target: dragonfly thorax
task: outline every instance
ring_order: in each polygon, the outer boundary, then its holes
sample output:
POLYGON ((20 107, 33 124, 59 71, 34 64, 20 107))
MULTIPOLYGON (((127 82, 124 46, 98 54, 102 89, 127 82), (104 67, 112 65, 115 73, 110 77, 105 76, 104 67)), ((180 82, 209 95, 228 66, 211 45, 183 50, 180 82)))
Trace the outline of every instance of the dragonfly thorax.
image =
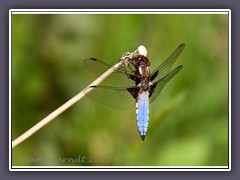
POLYGON ((138 69, 140 76, 140 92, 144 91, 148 91, 150 89, 149 85, 150 79, 150 73, 149 64, 150 64, 147 58, 141 58, 142 61, 139 61, 139 65, 138 69))
POLYGON ((144 77, 149 77, 150 75, 150 73, 149 66, 142 65, 144 66, 141 66, 138 68, 139 72, 140 75, 144 77))

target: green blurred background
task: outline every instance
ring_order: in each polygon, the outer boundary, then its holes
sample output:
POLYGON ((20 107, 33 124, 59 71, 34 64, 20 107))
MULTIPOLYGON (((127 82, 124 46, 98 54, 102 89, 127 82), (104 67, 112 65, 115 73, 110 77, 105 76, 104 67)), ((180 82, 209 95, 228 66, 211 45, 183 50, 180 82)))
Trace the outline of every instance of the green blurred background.
POLYGON ((148 133, 144 142, 140 138, 136 125, 135 109, 127 110, 121 110, 113 109, 93 101, 86 97, 81 100, 27 140, 12 150, 13 165, 47 165, 60 166, 64 165, 79 166, 100 166, 104 165, 129 166, 228 166, 228 14, 207 14, 203 15, 191 14, 185 14, 165 15, 161 14, 143 15, 124 14, 106 15, 69 15, 65 14, 59 15, 38 15, 30 14, 26 15, 14 14, 12 20, 12 139, 16 138, 75 95, 93 81, 96 77, 83 66, 83 59, 91 57, 97 58, 114 65, 124 52, 133 51, 141 44, 147 48, 152 70, 165 60, 183 41, 187 45, 173 67, 181 64, 184 66, 183 70, 167 84, 156 101, 150 107, 150 123, 148 133))

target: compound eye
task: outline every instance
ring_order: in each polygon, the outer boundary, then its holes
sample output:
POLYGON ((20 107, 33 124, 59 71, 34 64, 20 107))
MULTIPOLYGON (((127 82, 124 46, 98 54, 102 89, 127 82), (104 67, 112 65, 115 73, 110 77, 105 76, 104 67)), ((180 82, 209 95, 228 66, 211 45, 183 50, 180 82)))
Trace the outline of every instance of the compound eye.
POLYGON ((138 48, 138 51, 140 55, 147 57, 147 49, 142 45, 141 44, 138 48))

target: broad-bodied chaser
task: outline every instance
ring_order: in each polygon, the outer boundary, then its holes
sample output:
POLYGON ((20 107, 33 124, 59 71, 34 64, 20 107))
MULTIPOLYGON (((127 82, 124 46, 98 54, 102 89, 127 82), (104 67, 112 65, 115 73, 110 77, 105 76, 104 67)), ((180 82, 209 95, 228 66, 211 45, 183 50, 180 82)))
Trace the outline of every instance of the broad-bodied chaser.
MULTIPOLYGON (((185 44, 183 43, 161 64, 152 72, 150 70, 150 63, 147 57, 147 49, 143 46, 139 46, 138 50, 135 51, 129 60, 129 64, 116 70, 109 78, 113 82, 121 83, 127 80, 128 86, 117 86, 119 87, 102 85, 91 86, 90 88, 95 88, 87 96, 94 100, 104 104, 115 108, 128 109, 134 107, 136 104, 137 127, 142 140, 144 140, 147 132, 149 119, 149 103, 153 102, 158 96, 166 83, 174 77, 184 66, 181 65, 172 70, 171 69, 172 66, 185 47, 185 44)), ((108 69, 112 67, 112 66, 100 60, 93 58, 88 58, 84 62, 88 69, 92 71, 98 75, 102 73, 108 69)), ((132 53, 126 53, 127 55, 132 53)))

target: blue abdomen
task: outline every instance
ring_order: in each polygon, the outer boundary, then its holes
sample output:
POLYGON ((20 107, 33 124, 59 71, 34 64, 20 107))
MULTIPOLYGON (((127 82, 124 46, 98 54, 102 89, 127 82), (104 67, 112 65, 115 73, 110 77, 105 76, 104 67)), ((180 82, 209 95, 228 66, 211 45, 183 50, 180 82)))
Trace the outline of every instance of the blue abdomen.
POLYGON ((148 127, 149 115, 149 94, 148 92, 144 92, 140 94, 139 95, 138 100, 136 105, 137 123, 138 130, 140 135, 142 139, 143 140, 144 140, 147 132, 148 127))

